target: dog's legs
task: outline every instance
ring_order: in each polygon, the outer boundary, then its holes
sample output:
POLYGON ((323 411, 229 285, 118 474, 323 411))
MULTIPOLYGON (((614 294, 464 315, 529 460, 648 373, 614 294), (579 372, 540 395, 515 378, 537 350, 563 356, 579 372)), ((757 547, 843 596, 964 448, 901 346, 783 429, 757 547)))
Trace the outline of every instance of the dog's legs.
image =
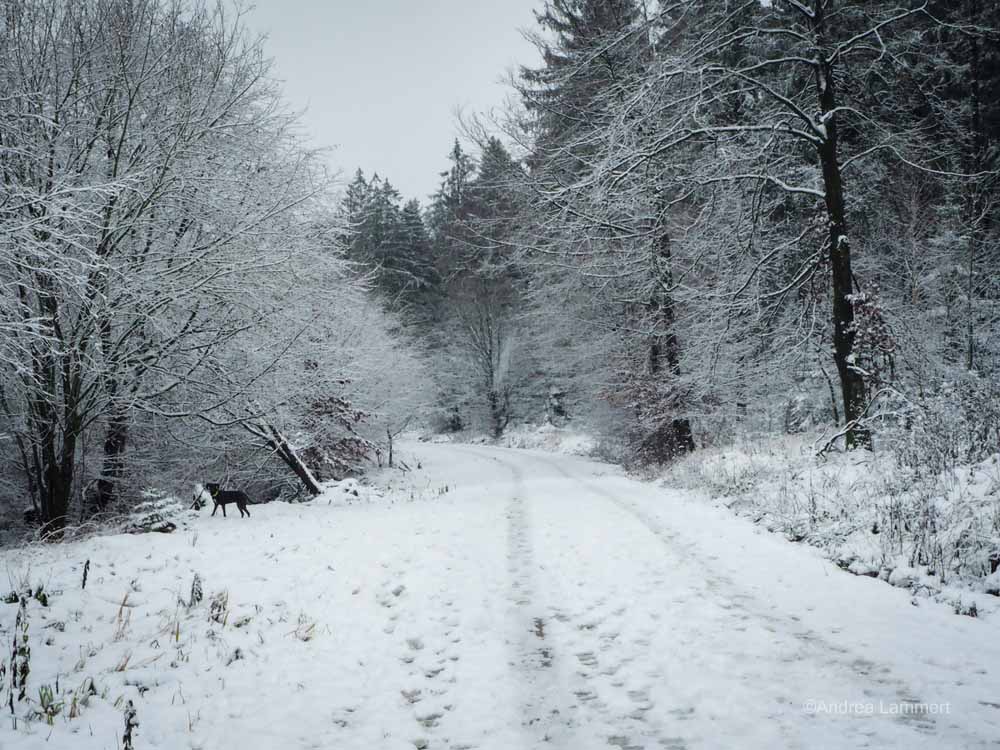
POLYGON ((223 516, 226 517, 226 512, 225 503, 220 503, 223 513, 223 516))
POLYGON ((211 516, 214 516, 219 508, 220 507, 218 502, 215 502, 215 504, 211 516))

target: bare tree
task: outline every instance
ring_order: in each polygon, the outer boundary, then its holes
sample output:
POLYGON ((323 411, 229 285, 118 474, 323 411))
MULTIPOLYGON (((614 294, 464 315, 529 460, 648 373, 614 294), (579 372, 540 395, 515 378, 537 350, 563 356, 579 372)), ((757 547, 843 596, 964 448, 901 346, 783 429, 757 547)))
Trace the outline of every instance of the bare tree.
POLYGON ((6 237, 4 278, 14 342, 7 350, 12 386, 4 391, 2 408, 21 449, 21 462, 44 519, 55 529, 65 522, 71 499, 83 483, 78 462, 84 436, 102 430, 102 469, 92 498, 99 507, 114 501, 122 474, 129 430, 138 413, 160 414, 176 393, 205 375, 212 350, 256 323, 252 305, 236 291, 264 268, 256 250, 267 235, 287 232, 292 210, 316 192, 307 154, 294 144, 258 42, 246 36, 240 17, 221 4, 212 8, 179 0, 90 0, 78 3, 50 1, 5 3, 2 32, 3 128, 5 194, 0 200, 6 237))
POLYGON ((490 431, 494 438, 501 437, 512 417, 511 397, 514 387, 514 375, 511 368, 516 341, 515 329, 508 296, 503 290, 491 284, 469 280, 454 301, 457 329, 458 361, 464 364, 470 373, 471 389, 486 408, 490 431))

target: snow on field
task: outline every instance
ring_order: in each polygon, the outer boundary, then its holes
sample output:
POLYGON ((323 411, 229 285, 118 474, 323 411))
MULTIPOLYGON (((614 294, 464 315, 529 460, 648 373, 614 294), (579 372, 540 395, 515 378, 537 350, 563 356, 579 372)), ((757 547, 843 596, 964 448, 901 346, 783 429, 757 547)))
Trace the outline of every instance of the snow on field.
MULTIPOLYGON (((31 708, 38 709, 39 687, 50 684, 63 705, 52 721, 24 719, 27 703, 0 721, 0 747, 9 748, 118 748, 129 699, 137 710, 136 748, 241 748, 573 748, 968 748, 993 746, 1000 734, 1000 635, 993 622, 954 616, 948 607, 928 601, 914 608, 909 593, 873 579, 846 575, 809 546, 792 545, 696 495, 635 482, 612 468, 578 457, 453 444, 410 444, 405 447, 413 473, 386 478, 378 492, 342 485, 309 504, 251 506, 251 519, 202 515, 172 534, 122 535, 0 553, 11 587, 44 585, 49 607, 28 601, 31 708), (192 603, 192 580, 200 576, 203 599, 192 603), (84 561, 90 560, 87 588, 80 590, 84 561)), ((17 605, 0 604, 0 643, 10 644, 17 605)))

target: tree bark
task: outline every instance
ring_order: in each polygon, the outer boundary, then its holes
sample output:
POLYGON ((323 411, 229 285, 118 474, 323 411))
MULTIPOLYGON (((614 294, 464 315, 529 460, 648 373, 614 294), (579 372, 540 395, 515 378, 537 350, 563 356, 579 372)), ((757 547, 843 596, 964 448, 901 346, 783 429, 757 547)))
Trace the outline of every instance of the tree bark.
POLYGON ((501 437, 509 422, 509 397, 506 393, 500 392, 495 388, 491 388, 488 393, 488 401, 492 424, 493 438, 498 439, 501 437))
POLYGON ((101 475, 97 483, 97 493, 95 499, 95 510, 104 511, 118 499, 121 480, 125 472, 124 455, 128 437, 128 423, 126 414, 116 411, 110 418, 103 448, 103 462, 101 475))
POLYGON ((306 490, 314 497, 320 494, 321 489, 317 481, 308 467, 288 441, 278 429, 268 424, 266 428, 267 435, 266 439, 269 445, 283 462, 292 470, 302 483, 306 490))
POLYGON ((278 456, 295 474, 303 484, 309 494, 315 497, 320 494, 321 490, 317 482, 308 468, 293 449, 286 443, 276 449, 278 456))
POLYGON ((813 26, 817 45, 816 82, 821 116, 825 134, 817 148, 823 178, 828 226, 829 258, 831 276, 834 358, 840 382, 845 419, 848 427, 845 438, 848 449, 859 447, 872 448, 871 432, 857 423, 864 411, 866 398, 866 389, 863 375, 854 365, 853 351, 856 332, 854 326, 854 309, 851 299, 854 292, 850 242, 847 229, 845 191, 838 157, 837 104, 835 84, 835 61, 830 60, 825 39, 826 31, 825 2, 817 0, 813 3, 813 26))
MULTIPOLYGON (((969 225, 969 242, 967 272, 967 337, 966 368, 970 371, 974 369, 976 357, 974 315, 975 277, 978 249, 982 240, 982 227, 983 201, 980 189, 975 180, 966 180, 966 209, 969 225)), ((987 169, 985 164, 986 146, 986 134, 983 127, 981 89, 981 51, 979 38, 974 33, 970 38, 970 93, 971 105, 970 128, 973 140, 966 170, 969 174, 976 174, 987 169)), ((969 7, 970 23, 977 25, 980 20, 980 0, 972 0, 969 7)))
MULTIPOLYGON (((79 386, 79 370, 73 350, 57 352, 43 344, 33 353, 34 393, 29 411, 34 435, 37 472, 37 484, 44 532, 57 538, 66 524, 75 471, 76 447, 79 428, 76 410, 76 398, 79 386)), ((45 332, 51 340, 63 342, 59 321, 59 303, 49 290, 50 284, 44 274, 39 274, 37 281, 37 295, 45 332)))
MULTIPOLYGON (((656 380, 663 371, 664 361, 668 377, 676 380, 680 375, 680 344, 674 328, 675 322, 674 302, 670 290, 672 286, 672 257, 671 238, 669 232, 657 222, 654 228, 654 282, 656 286, 650 302, 656 325, 662 329, 662 333, 654 334, 649 351, 649 367, 651 376, 656 380)), ((658 463, 666 462, 695 449, 690 422, 687 417, 669 417, 658 424, 654 431, 645 441, 645 449, 658 463)))

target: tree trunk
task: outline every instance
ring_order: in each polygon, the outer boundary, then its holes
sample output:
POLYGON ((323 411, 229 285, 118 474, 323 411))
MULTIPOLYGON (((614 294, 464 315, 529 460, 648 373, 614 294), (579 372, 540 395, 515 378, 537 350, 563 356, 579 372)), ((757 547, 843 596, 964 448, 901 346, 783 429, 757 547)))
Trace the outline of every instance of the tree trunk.
POLYGON ((267 423, 265 427, 268 435, 268 443, 278 456, 297 476, 309 494, 315 497, 320 494, 321 490, 319 484, 306 464, 299 456, 297 452, 288 442, 278 429, 267 423))
POLYGON ((101 475, 97 483, 97 493, 95 499, 95 509, 101 511, 107 510, 118 498, 121 480, 125 471, 124 454, 128 436, 128 423, 126 415, 117 411, 110 418, 105 438, 102 470, 101 475))
MULTIPOLYGON (((980 188, 975 180, 966 180, 966 208, 969 233, 967 296, 967 336, 966 369, 974 370, 976 360, 974 319, 975 275, 978 249, 982 240, 983 201, 980 188)), ((969 174, 976 174, 989 169, 985 163, 987 139, 983 126, 981 94, 981 50, 978 36, 973 33, 970 37, 970 91, 971 107, 970 128, 973 140, 966 170, 969 174)), ((975 26, 980 22, 980 0, 971 0, 969 11, 969 22, 975 26)))
POLYGON ((64 433, 60 444, 55 425, 49 427, 43 441, 41 452, 41 466, 39 486, 43 526, 43 532, 57 537, 66 524, 71 497, 76 464, 76 434, 68 430, 64 433))
POLYGON ((872 448, 871 431, 857 424, 865 409, 866 391, 863 375, 854 365, 854 344, 856 333, 854 326, 854 311, 851 299, 854 292, 850 245, 847 229, 844 187, 838 157, 838 142, 834 62, 827 62, 829 53, 825 43, 825 3, 817 0, 813 5, 814 13, 813 22, 817 45, 816 81, 820 111, 826 130, 825 136, 817 147, 824 182, 827 217, 829 228, 829 257, 831 277, 834 357, 840 382, 846 425, 845 441, 848 449, 859 447, 872 448))
POLYGON ((499 439, 502 435, 509 421, 509 397, 504 393, 498 391, 494 388, 491 388, 488 394, 488 402, 490 410, 492 429, 494 439, 499 439))
MULTIPOLYGON (((105 362, 108 372, 105 388, 108 399, 108 421, 103 449, 103 461, 91 510, 106 511, 117 499, 121 481, 125 470, 123 458, 128 437, 128 415, 122 404, 118 399, 121 388, 121 378, 118 369, 119 363, 114 353, 115 349, 112 339, 112 319, 105 314, 101 319, 98 331, 105 362)), ((102 285, 104 294, 108 295, 107 278, 102 285)))
MULTIPOLYGON (((78 373, 72 351, 56 352, 49 343, 43 343, 33 354, 34 382, 41 385, 35 387, 29 411, 34 434, 37 469, 37 484, 44 532, 57 538, 66 524, 75 472, 76 447, 78 424, 75 396, 78 388, 78 373)), ((47 335, 54 341, 62 341, 58 319, 59 311, 57 299, 48 291, 49 283, 45 276, 39 276, 37 290, 39 309, 43 312, 42 324, 47 335)))
POLYGON ((308 468, 291 447, 285 444, 283 448, 277 448, 278 457, 295 473, 309 494, 315 497, 320 494, 321 490, 316 480, 308 468))
MULTIPOLYGON (((674 328, 675 320, 674 302, 671 294, 672 280, 671 238, 668 230, 657 222, 654 228, 654 278, 656 286, 650 302, 650 307, 656 323, 662 330, 662 334, 654 334, 649 351, 649 367, 651 376, 656 379, 663 370, 664 360, 668 376, 676 381, 680 375, 680 344, 674 328)), ((644 451, 659 463, 664 463, 695 449, 690 422, 687 417, 672 417, 658 424, 653 433, 644 440, 644 451)), ((679 405, 674 398, 674 410, 679 405)))

